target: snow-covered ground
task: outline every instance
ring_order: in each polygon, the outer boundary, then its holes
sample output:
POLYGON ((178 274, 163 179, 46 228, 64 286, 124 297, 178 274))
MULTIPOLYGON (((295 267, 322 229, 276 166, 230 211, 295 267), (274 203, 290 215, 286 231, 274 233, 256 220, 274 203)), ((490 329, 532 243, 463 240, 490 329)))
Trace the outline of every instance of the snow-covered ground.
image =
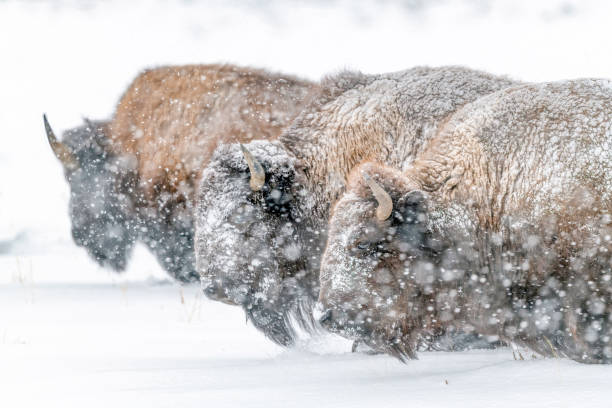
POLYGON ((579 407, 610 406, 610 367, 581 365, 567 360, 536 360, 514 361, 509 350, 454 353, 422 353, 420 360, 404 365, 388 357, 349 353, 349 344, 332 338, 317 339, 295 350, 282 351, 245 324, 241 310, 203 300, 196 288, 179 288, 172 285, 126 284, 37 284, 23 283, 0 287, 0 401, 3 407, 27 406, 74 407, 291 407, 295 406, 372 407, 410 406, 471 407, 579 407))
POLYGON ((67 213, 68 189, 59 166, 45 140, 40 114, 46 111, 57 132, 80 124, 81 117, 108 118, 122 91, 140 69, 154 65, 223 61, 264 67, 317 79, 324 73, 348 67, 368 72, 392 71, 416 65, 461 64, 532 81, 591 76, 612 77, 612 1, 483 1, 319 1, 312 3, 274 0, 220 1, 18 1, 0 1, 0 274, 0 407, 35 406, 143 406, 154 407, 227 406, 454 406, 513 407, 612 406, 612 367, 582 365, 561 359, 515 361, 510 350, 420 354, 422 359, 403 365, 388 357, 351 354, 348 342, 330 335, 312 339, 289 351, 277 348, 246 323, 240 309, 204 300, 195 286, 182 288, 168 281, 151 255, 139 247, 127 272, 119 276, 98 267, 71 241, 67 213))

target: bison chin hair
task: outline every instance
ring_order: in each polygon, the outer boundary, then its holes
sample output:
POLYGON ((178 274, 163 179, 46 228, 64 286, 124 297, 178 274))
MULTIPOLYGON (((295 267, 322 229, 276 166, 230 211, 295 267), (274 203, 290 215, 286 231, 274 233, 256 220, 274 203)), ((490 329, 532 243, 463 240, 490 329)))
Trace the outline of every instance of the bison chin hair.
POLYGON ((302 334, 309 335, 323 331, 313 317, 312 311, 314 306, 314 301, 309 297, 304 296, 293 300, 282 308, 279 309, 276 305, 272 308, 268 302, 258 300, 243 306, 248 320, 269 339, 281 346, 286 347, 294 346, 302 334))
POLYGON ((419 345, 427 342, 425 338, 421 338, 421 334, 414 329, 415 322, 410 322, 406 320, 389 322, 388 324, 372 328, 368 334, 358 336, 357 341, 362 342, 377 352, 388 354, 398 359, 400 362, 405 363, 409 360, 413 360, 418 359, 417 352, 419 345))

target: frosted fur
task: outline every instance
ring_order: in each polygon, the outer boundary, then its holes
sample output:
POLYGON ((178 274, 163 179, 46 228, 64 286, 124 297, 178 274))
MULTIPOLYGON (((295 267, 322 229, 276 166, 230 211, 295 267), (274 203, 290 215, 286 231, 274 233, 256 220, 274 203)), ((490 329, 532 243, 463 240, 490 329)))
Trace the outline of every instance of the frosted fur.
POLYGON ((198 268, 207 293, 213 299, 243 305, 249 315, 252 311, 255 297, 267 313, 276 312, 275 322, 267 331, 265 323, 253 321, 269 337, 283 345, 291 344, 294 330, 288 326, 283 329, 278 325, 288 321, 297 304, 303 312, 317 298, 320 258, 325 244, 327 220, 331 203, 344 189, 347 175, 354 166, 367 157, 391 164, 410 162, 415 155, 422 150, 437 128, 455 110, 479 97, 515 84, 512 80, 461 67, 418 67, 400 72, 378 75, 366 75, 356 72, 345 72, 325 78, 309 103, 276 142, 253 142, 246 145, 256 158, 273 168, 266 167, 267 190, 254 194, 248 188, 248 170, 237 146, 219 148, 211 165, 204 171, 199 195, 196 248, 198 268), (268 284, 264 297, 260 297, 259 282, 268 284), (281 237, 285 230, 292 231, 289 239, 281 237), (253 257, 266 261, 253 266, 253 257), (283 168, 282 174, 276 174, 274 168, 283 168), (268 151, 277 151, 276 156, 269 156, 268 151))
MULTIPOLYGON (((481 206, 487 206, 487 214, 501 214, 500 205, 511 212, 521 210, 537 218, 552 205, 566 199, 570 189, 577 188, 578 182, 593 188, 597 195, 607 197, 611 189, 606 176, 610 169, 610 146, 607 110, 609 82, 604 80, 577 80, 537 85, 525 85, 496 93, 465 107, 452 118, 407 174, 426 190, 439 190, 448 197, 456 197, 466 200, 468 195, 481 206), (563 182, 573 177, 573 185, 568 185, 563 182), (544 148, 548 155, 545 159, 541 154, 544 148), (493 181, 492 185, 485 186, 485 180, 493 181)), ((487 222, 498 225, 499 219, 491 218, 487 222)))
POLYGON ((585 363, 612 362, 610 238, 612 144, 612 91, 609 81, 586 79, 512 87, 484 97, 458 111, 404 172, 370 163, 357 170, 372 173, 394 197, 395 214, 382 224, 373 218, 375 203, 358 173, 353 173, 351 188, 337 203, 331 218, 328 245, 322 263, 320 301, 335 316, 330 328, 347 336, 365 339, 374 347, 402 358, 415 356, 415 341, 426 332, 440 328, 473 331, 504 341, 523 344, 544 355, 565 356, 585 363))
POLYGON ((163 67, 147 70, 136 77, 120 100, 112 121, 88 124, 65 133, 63 140, 80 164, 79 170, 66 169, 66 176, 71 188, 70 210, 73 236, 76 243, 86 248, 91 256, 100 264, 121 271, 126 267, 134 242, 141 241, 155 254, 162 267, 172 276, 181 281, 198 281, 193 246, 194 225, 193 216, 194 192, 202 169, 208 162, 216 146, 221 143, 246 142, 255 137, 275 139, 301 109, 315 85, 300 79, 251 68, 228 65, 188 65, 163 67))
POLYGON ((344 189, 348 174, 357 164, 366 159, 379 161, 395 166, 406 166, 423 149, 438 127, 452 113, 464 105, 480 97, 516 84, 516 81, 461 67, 417 67, 403 71, 378 75, 366 75, 349 72, 342 73, 323 81, 322 96, 302 112, 279 139, 290 152, 299 159, 308 175, 309 187, 318 199, 321 214, 326 215, 330 205, 344 189))
POLYGON ((302 308, 315 297, 318 289, 316 276, 312 276, 313 271, 307 267, 309 246, 306 242, 313 233, 302 213, 310 207, 309 196, 301 196, 301 207, 292 205, 292 194, 300 194, 301 179, 300 174, 295 172, 295 159, 287 154, 279 142, 253 141, 246 146, 266 170, 266 182, 261 191, 253 192, 250 187, 248 167, 241 150, 237 144, 224 145, 218 148, 210 164, 203 173, 196 216, 196 251, 197 267, 202 273, 202 284, 205 292, 210 298, 243 306, 252 323, 274 341, 284 345, 290 344, 295 334, 289 320, 293 317, 307 329, 312 323, 306 314, 302 316, 302 308), (257 211, 258 206, 263 206, 269 211, 257 211))

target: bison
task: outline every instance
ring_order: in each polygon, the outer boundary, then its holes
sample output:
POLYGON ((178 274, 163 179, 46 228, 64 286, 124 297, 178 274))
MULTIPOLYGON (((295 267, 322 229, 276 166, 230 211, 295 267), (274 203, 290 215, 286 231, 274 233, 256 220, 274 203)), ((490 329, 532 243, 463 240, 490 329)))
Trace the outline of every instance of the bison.
POLYGON ((71 191, 69 209, 72 225, 72 235, 77 245, 83 246, 98 263, 118 271, 125 270, 134 242, 141 241, 153 252, 164 269, 180 282, 198 280, 193 249, 193 200, 200 175, 217 146, 224 143, 247 142, 255 138, 275 139, 299 112, 315 87, 313 83, 290 76, 275 74, 263 70, 227 65, 189 65, 164 67, 147 70, 137 76, 120 100, 112 120, 105 122, 86 122, 83 126, 65 132, 61 142, 57 139, 45 117, 46 134, 53 151, 63 166, 71 191))
POLYGON ((367 343, 371 347, 402 359, 415 358, 418 341, 441 330, 473 332, 514 345, 522 345, 544 356, 565 356, 584 363, 611 363, 612 355, 612 90, 610 81, 588 79, 516 86, 484 97, 459 110, 429 143, 428 148, 403 171, 376 163, 364 163, 352 173, 346 193, 336 202, 330 219, 328 243, 321 265, 320 322, 332 331, 367 343))
POLYGON ((202 175, 197 201, 196 226, 196 260, 206 294, 213 299, 242 306, 251 322, 277 344, 288 345, 294 343, 297 327, 312 329, 312 307, 318 296, 319 287, 318 278, 320 260, 326 241, 326 228, 330 205, 344 189, 346 177, 353 167, 368 157, 393 165, 407 162, 425 147, 438 126, 460 107, 482 96, 516 84, 512 80, 461 67, 419 67, 395 73, 378 75, 344 72, 324 79, 311 101, 276 141, 254 141, 246 145, 228 144, 219 147, 202 175))

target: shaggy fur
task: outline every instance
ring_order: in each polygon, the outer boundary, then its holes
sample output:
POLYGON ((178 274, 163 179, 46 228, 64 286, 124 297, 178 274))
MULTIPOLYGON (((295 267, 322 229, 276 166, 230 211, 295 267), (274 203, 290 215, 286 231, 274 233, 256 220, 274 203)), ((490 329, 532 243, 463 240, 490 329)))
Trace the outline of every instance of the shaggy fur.
POLYGON ((376 75, 346 72, 325 79, 310 103, 276 142, 252 142, 246 146, 262 164, 266 172, 266 184, 262 190, 254 193, 249 186, 249 172, 238 145, 229 145, 219 148, 203 173, 197 205, 196 246, 197 266, 208 294, 214 299, 243 306, 255 325, 278 344, 292 344, 295 334, 290 321, 296 319, 301 326, 312 327, 310 310, 317 297, 319 264, 326 240, 326 227, 330 204, 343 191, 347 175, 356 164, 367 158, 391 164, 407 163, 424 148, 438 126, 460 107, 482 96, 515 84, 511 80, 460 67, 419 67, 396 73, 376 75), (265 310, 266 318, 259 321, 253 317, 253 310, 265 310), (307 319, 294 318, 295 309, 307 319))
POLYGON ((612 88, 607 80, 576 80, 510 88, 482 98, 457 112, 404 173, 368 162, 352 174, 350 188, 334 207, 328 244, 322 265, 320 299, 328 327, 346 336, 360 339, 377 349, 401 358, 414 357, 418 339, 440 329, 474 331, 492 339, 521 344, 545 356, 565 356, 586 363, 612 363, 612 268, 611 220, 612 202, 612 88), (376 204, 361 175, 364 171, 377 180, 393 198, 394 210, 390 218, 379 222, 374 216, 376 204))
POLYGON ((71 188, 70 210, 73 236, 77 244, 85 247, 93 258, 101 264, 120 271, 125 268, 133 244, 138 240, 144 242, 157 257, 162 266, 175 278, 182 281, 197 280, 193 247, 193 210, 194 190, 202 171, 218 144, 251 141, 254 137, 275 139, 300 111, 314 88, 313 84, 293 77, 270 73, 262 70, 225 65, 192 65, 158 68, 145 71, 134 80, 119 102, 113 120, 107 123, 91 123, 65 133, 63 140, 78 161, 79 167, 76 171, 66 168, 66 176, 71 188))

